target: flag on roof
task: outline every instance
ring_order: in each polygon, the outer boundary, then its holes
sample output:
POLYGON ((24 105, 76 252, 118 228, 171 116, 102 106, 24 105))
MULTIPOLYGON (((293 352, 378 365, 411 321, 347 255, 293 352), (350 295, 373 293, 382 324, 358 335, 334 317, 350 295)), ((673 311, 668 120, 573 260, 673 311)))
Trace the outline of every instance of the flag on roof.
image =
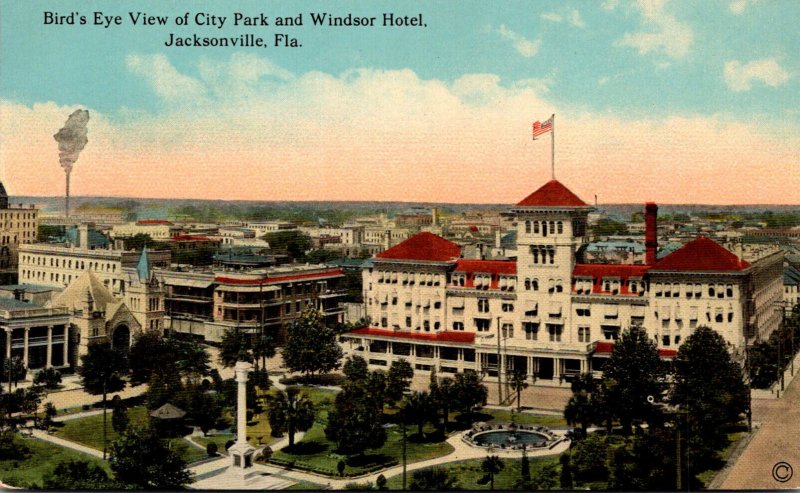
POLYGON ((554 119, 551 115, 551 118, 542 123, 542 122, 537 121, 533 123, 533 139, 536 140, 536 137, 546 133, 552 131, 554 119))

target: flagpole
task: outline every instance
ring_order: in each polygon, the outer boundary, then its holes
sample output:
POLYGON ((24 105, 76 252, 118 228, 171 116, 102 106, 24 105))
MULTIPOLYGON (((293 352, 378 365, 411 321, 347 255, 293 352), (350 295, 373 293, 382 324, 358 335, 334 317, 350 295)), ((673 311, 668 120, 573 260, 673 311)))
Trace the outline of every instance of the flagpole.
POLYGON ((554 144, 555 124, 554 119, 555 115, 553 114, 551 117, 551 171, 552 179, 555 180, 555 162, 554 158, 555 148, 554 144))

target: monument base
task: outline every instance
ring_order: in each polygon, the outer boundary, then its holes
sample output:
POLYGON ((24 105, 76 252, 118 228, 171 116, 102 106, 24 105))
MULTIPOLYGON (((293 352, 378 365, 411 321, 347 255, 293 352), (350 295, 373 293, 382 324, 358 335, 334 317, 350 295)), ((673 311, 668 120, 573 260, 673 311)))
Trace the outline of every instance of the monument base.
POLYGON ((253 457, 255 450, 248 442, 238 442, 230 447, 228 451, 232 459, 230 469, 240 470, 244 474, 252 471, 253 463, 253 457))

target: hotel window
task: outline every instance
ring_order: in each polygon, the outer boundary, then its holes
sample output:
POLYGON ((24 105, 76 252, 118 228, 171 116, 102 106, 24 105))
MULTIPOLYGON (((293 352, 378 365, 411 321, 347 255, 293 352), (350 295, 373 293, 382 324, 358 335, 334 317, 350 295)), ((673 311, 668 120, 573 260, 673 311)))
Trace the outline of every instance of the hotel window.
POLYGON ((523 331, 525 332, 525 336, 526 340, 537 340, 538 336, 539 324, 531 322, 523 322, 523 331))
POLYGON ((525 290, 530 290, 531 288, 531 280, 528 278, 526 278, 524 282, 525 290))
POLYGON ((578 338, 579 342, 588 343, 590 340, 590 327, 586 326, 582 327, 578 327, 578 338))
POLYGON ((670 321, 669 319, 666 319, 662 320, 662 328, 664 329, 668 329, 670 325, 670 321))
POLYGON ((429 332, 430 330, 430 322, 427 320, 426 319, 423 323, 423 325, 424 331, 429 332))
POLYGON ((709 297, 714 297, 716 293, 713 285, 709 285, 708 289, 708 293, 709 297))
POLYGON ((539 255, 538 248, 534 246, 530 246, 530 250, 533 257, 533 263, 538 265, 539 261, 539 255))
POLYGON ((681 338, 681 336, 680 335, 676 335, 675 337, 674 335, 674 343, 676 346, 680 344, 681 338))
POLYGON ((591 312, 590 308, 577 308, 575 313, 579 316, 583 317, 587 317, 591 316, 591 312))
POLYGON ((533 291, 538 291, 539 289, 539 284, 538 279, 533 279, 531 282, 531 287, 533 291))
POLYGON ((407 328, 411 328, 412 324, 412 320, 410 316, 405 318, 405 325, 407 328))
POLYGON ((535 234, 539 234, 540 230, 539 227, 539 223, 538 221, 534 221, 533 226, 533 233, 535 234))
POLYGON ((729 297, 733 298, 733 288, 731 284, 728 284, 726 287, 726 296, 729 297))
POLYGON ((509 323, 504 323, 502 326, 502 337, 505 338, 513 338, 514 334, 513 324, 509 323))
POLYGON ((505 312, 512 312, 514 311, 514 307, 513 303, 503 303, 502 306, 502 311, 505 312))
POLYGON ((525 232, 527 233, 531 233, 531 222, 529 221, 525 221, 525 232))
POLYGON ((463 331, 464 329, 464 323, 462 322, 453 322, 453 326, 452 327, 454 331, 463 331))
POLYGON ((393 294, 391 301, 392 306, 393 305, 397 305, 398 301, 398 296, 393 294))
POLYGON ((613 326, 602 326, 603 335, 605 340, 617 340, 619 336, 619 327, 613 326))
POLYGON ((562 279, 561 281, 560 279, 556 281, 555 288, 556 292, 560 292, 559 293, 563 292, 563 286, 562 279))
POLYGON ((670 337, 669 335, 665 335, 663 336, 662 337, 662 345, 665 346, 670 346, 670 337))
POLYGON ((387 317, 381 317, 381 326, 385 328, 388 327, 388 321, 387 317))
POLYGON ((475 320, 474 318, 476 329, 479 332, 485 332, 489 330, 491 320, 489 319, 476 318, 475 320))
POLYGON ((478 311, 482 313, 488 313, 489 311, 489 300, 487 299, 478 299, 478 311))
POLYGON ((546 237, 548 232, 547 223, 548 222, 544 221, 542 223, 542 236, 546 237))
POLYGON ((563 325, 551 324, 547 324, 550 342, 560 342, 563 329, 563 325))
POLYGON ((702 294, 702 288, 701 284, 697 283, 694 285, 694 289, 695 293, 694 294, 697 299, 701 298, 702 294))

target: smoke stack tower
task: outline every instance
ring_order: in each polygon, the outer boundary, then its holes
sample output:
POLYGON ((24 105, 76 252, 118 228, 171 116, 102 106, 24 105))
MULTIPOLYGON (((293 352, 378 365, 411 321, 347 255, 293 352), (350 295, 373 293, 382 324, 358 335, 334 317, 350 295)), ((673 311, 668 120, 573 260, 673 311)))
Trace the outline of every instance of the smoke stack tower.
POLYGON ((65 216, 69 218, 70 176, 72 168, 80 153, 88 142, 87 133, 87 125, 89 118, 89 112, 86 110, 77 110, 69 116, 65 125, 54 135, 54 139, 58 142, 59 152, 59 161, 66 174, 65 201, 65 216))
POLYGON ((656 254, 658 246, 657 233, 657 218, 658 206, 653 202, 648 202, 645 206, 645 261, 647 265, 653 265, 656 261, 656 254))

